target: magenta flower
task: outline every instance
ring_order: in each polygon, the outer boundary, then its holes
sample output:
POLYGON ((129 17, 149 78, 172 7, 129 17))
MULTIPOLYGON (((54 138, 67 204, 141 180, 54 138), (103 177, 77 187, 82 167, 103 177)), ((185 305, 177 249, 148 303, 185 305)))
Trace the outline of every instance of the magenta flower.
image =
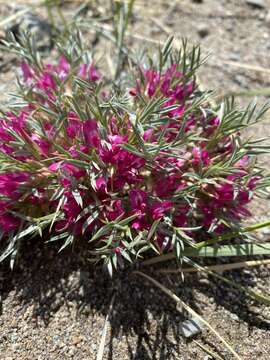
POLYGON ((261 178, 260 176, 255 176, 253 177, 248 181, 247 186, 250 190, 255 190, 257 182, 262 179, 261 178))
POLYGON ((83 133, 86 145, 92 147, 99 147, 100 141, 100 140, 97 128, 97 122, 94 120, 88 120, 83 123, 83 133))
POLYGON ((157 202, 152 205, 150 209, 150 213, 154 220, 157 220, 163 218, 164 214, 173 208, 173 202, 169 201, 164 201, 162 202, 157 202))
POLYGON ((139 210, 143 212, 145 211, 146 207, 147 196, 146 192, 143 191, 139 189, 134 189, 129 192, 129 197, 132 211, 133 210, 139 210))
POLYGON ((43 139, 37 135, 35 134, 34 133, 31 137, 31 140, 38 145, 39 148, 42 154, 43 155, 47 156, 49 154, 50 146, 51 146, 49 142, 48 141, 43 139))
POLYGON ((228 201, 232 201, 234 198, 234 188, 232 184, 225 183, 216 188, 216 195, 219 201, 224 202, 228 201))
POLYGON ((1 194, 10 199, 17 200, 23 193, 24 192, 20 191, 22 187, 25 183, 29 181, 30 177, 29 173, 23 172, 16 172, 18 173, 12 172, 14 173, 10 173, 0 174, 0 194, 1 194))
POLYGON ((71 178, 78 179, 84 176, 85 176, 85 170, 81 169, 74 165, 63 162, 56 162, 58 163, 54 163, 49 166, 48 169, 53 172, 60 171, 60 172, 62 176, 63 183, 65 186, 69 186, 71 183, 71 178))
POLYGON ((34 77, 34 73, 30 66, 24 61, 21 64, 21 68, 23 75, 23 79, 26 84, 31 85, 33 81, 34 77))
POLYGON ((107 192, 107 184, 106 179, 102 176, 101 176, 97 178, 96 181, 96 189, 102 192, 107 192))
POLYGON ((66 131, 69 138, 73 139, 79 135, 81 130, 82 130, 82 125, 80 121, 78 119, 70 118, 69 121, 67 128, 66 126, 66 131))
POLYGON ((52 91, 56 90, 56 83, 53 77, 49 72, 45 72, 40 78, 37 83, 38 88, 45 91, 46 93, 51 94, 52 91))
POLYGON ((123 209, 121 200, 113 200, 109 206, 107 206, 105 213, 105 219, 106 217, 109 221, 113 221, 120 217, 124 215, 125 213, 124 209, 123 209))
POLYGON ((64 56, 62 55, 59 60, 58 67, 57 65, 56 72, 58 73, 59 79, 63 81, 66 78, 70 71, 70 65, 64 56))
POLYGON ((15 231, 19 226, 21 222, 20 220, 12 215, 5 213, 0 214, 0 230, 3 232, 10 233, 11 231, 15 231))
POLYGON ((150 69, 145 71, 144 74, 146 81, 146 94, 150 97, 152 97, 156 91, 157 88, 160 83, 160 75, 155 71, 150 69))
POLYGON ((78 76, 82 77, 83 79, 87 79, 94 82, 100 80, 101 76, 100 72, 95 68, 93 64, 81 64, 79 69, 78 76))
POLYGON ((192 163, 194 166, 198 166, 200 165, 205 166, 209 166, 209 165, 211 161, 209 154, 206 150, 203 150, 198 147, 194 147, 192 151, 193 159, 192 158, 192 163))
POLYGON ((21 110, 16 107, 0 116, 0 149, 1 161, 0 184, 0 231, 4 232, 4 241, 8 241, 9 232, 24 229, 29 226, 28 219, 35 218, 45 219, 56 216, 50 229, 53 237, 55 232, 69 241, 82 239, 89 248, 89 254, 103 257, 114 266, 126 259, 138 257, 139 251, 147 246, 163 251, 173 250, 175 231, 184 231, 194 243, 223 232, 238 225, 240 221, 250 215, 248 205, 264 182, 250 146, 241 145, 238 131, 242 126, 242 113, 235 113, 230 125, 230 113, 218 118, 218 112, 205 102, 197 101, 199 92, 193 76, 183 68, 183 62, 173 63, 170 56, 166 62, 148 67, 139 65, 132 84, 131 77, 124 77, 117 80, 117 87, 111 84, 107 77, 101 82, 101 74, 94 63, 79 63, 79 56, 75 55, 74 62, 62 55, 57 63, 32 66, 25 62, 21 65, 25 106, 21 110))

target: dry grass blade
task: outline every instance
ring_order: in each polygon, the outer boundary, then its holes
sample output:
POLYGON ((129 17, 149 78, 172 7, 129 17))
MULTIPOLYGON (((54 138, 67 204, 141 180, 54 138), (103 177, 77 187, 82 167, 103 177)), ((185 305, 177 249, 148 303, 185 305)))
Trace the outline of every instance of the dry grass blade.
POLYGON ((203 345, 198 342, 199 341, 193 340, 196 345, 200 348, 206 353, 211 356, 211 358, 219 360, 225 360, 222 357, 215 353, 211 351, 203 345))
POLYGON ((16 13, 9 16, 1 21, 0 22, 0 27, 2 27, 13 21, 19 17, 23 15, 28 12, 30 11, 28 10, 30 9, 26 8, 20 11, 16 12, 16 13))
MULTIPOLYGON (((138 271, 134 271, 133 274, 143 277, 153 284, 165 293, 175 301, 177 305, 179 305, 183 308, 191 315, 198 318, 210 331, 214 334, 234 356, 236 359, 241 360, 239 356, 234 350, 220 334, 202 317, 197 313, 188 305, 184 302, 176 295, 169 289, 167 288, 156 280, 148 275, 142 272, 138 271)), ((178 308, 177 306, 177 310, 180 311, 178 308)))
POLYGON ((231 91, 227 91, 229 92, 219 94, 215 97, 216 101, 220 101, 221 100, 225 97, 228 96, 241 97, 245 97, 264 96, 269 96, 270 94, 270 88, 268 87, 264 88, 247 90, 231 91))
POLYGON ((106 315, 104 327, 102 333, 101 341, 100 342, 98 351, 96 360, 102 360, 103 358, 105 347, 106 338, 110 315, 113 307, 115 296, 114 294, 111 300, 107 316, 106 315))
MULTIPOLYGON (((204 267, 204 270, 208 270, 212 270, 221 272, 246 267, 250 267, 262 265, 269 265, 270 263, 270 259, 267 259, 263 260, 259 260, 247 261, 237 262, 226 264, 215 265, 209 266, 204 267)), ((157 270, 159 272, 164 274, 177 273, 181 272, 186 273, 201 272, 202 270, 197 268, 191 267, 187 268, 177 269, 169 269, 171 268, 157 270)))
POLYGON ((260 66, 253 65, 240 63, 241 62, 227 61, 222 61, 222 65, 223 64, 240 68, 244 69, 249 70, 260 72, 264 72, 265 73, 270 74, 270 69, 264 68, 260 66))
POLYGON ((270 297, 269 297, 258 292, 252 289, 247 288, 232 280, 219 274, 218 273, 200 265, 192 260, 184 256, 183 261, 188 264, 214 277, 233 287, 238 290, 239 290, 243 292, 250 297, 268 306, 270 306, 270 297))

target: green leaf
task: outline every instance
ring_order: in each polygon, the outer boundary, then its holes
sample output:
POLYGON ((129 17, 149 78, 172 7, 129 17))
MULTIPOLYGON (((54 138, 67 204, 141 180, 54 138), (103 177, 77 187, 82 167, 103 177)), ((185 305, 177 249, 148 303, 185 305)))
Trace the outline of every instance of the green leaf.
POLYGON ((254 224, 255 225, 248 226, 244 228, 241 228, 237 231, 232 231, 213 238, 211 239, 200 242, 195 245, 198 249, 208 245, 215 244, 221 241, 225 240, 229 240, 238 236, 246 233, 255 231, 261 228, 268 227, 270 226, 270 221, 266 221, 266 222, 254 224))
POLYGON ((64 195, 62 195, 59 201, 57 206, 56 211, 54 214, 54 216, 51 223, 49 230, 50 232, 52 229, 53 225, 56 220, 58 215, 60 214, 60 210, 64 203, 66 199, 66 196, 64 195))
POLYGON ((152 225, 148 233, 147 240, 148 241, 150 241, 156 230, 160 222, 160 219, 156 220, 155 220, 152 225))
MULTIPOLYGON (((209 246, 202 248, 198 249, 189 247, 183 251, 183 255, 191 257, 212 257, 249 256, 266 255, 270 255, 270 243, 255 244, 247 243, 237 244, 217 246, 209 246)), ((161 262, 171 260, 175 258, 175 253, 169 253, 145 261, 141 264, 146 265, 150 265, 161 262)))
POLYGON ((83 224, 82 229, 82 234, 84 234, 84 233, 89 226, 97 219, 100 213, 99 211, 96 211, 88 217, 83 224))
POLYGON ((112 260, 111 258, 107 258, 106 264, 107 268, 108 271, 110 276, 112 277, 113 275, 113 267, 112 260))
POLYGON ((68 245, 72 244, 74 240, 74 235, 72 234, 70 235, 69 235, 65 242, 61 247, 58 252, 60 252, 65 249, 68 245))
POLYGON ((72 194, 73 196, 78 205, 82 208, 83 208, 83 202, 82 198, 78 189, 74 190, 73 189, 72 194))
POLYGON ((8 256, 10 256, 15 249, 16 240, 13 238, 9 243, 8 245, 2 254, 1 253, 0 259, 0 263, 5 260, 8 256))
POLYGON ((47 241, 44 243, 48 243, 52 242, 57 241, 60 239, 62 239, 70 235, 69 234, 68 232, 64 232, 64 233, 57 235, 53 236, 47 241))
POLYGON ((108 232, 112 229, 113 225, 114 224, 108 223, 110 224, 107 224, 100 228, 99 229, 92 237, 89 241, 90 242, 92 242, 96 240, 102 236, 108 234, 108 232))
POLYGON ((132 263, 132 259, 131 258, 127 252, 126 250, 122 250, 121 253, 122 256, 131 263, 132 263))
POLYGON ((133 220, 137 218, 138 216, 138 214, 133 214, 135 215, 132 215, 117 222, 117 225, 122 226, 124 226, 131 222, 133 220))
POLYGON ((189 248, 185 250, 185 255, 189 256, 204 257, 215 257, 238 256, 249 256, 266 255, 270 255, 270 243, 255 244, 247 243, 243 243, 241 244, 237 244, 218 246, 208 246, 203 248, 197 249, 194 248, 190 249, 189 248))
POLYGON ((126 150, 142 158, 146 157, 145 156, 145 154, 141 152, 134 146, 130 144, 121 144, 121 147, 126 150))

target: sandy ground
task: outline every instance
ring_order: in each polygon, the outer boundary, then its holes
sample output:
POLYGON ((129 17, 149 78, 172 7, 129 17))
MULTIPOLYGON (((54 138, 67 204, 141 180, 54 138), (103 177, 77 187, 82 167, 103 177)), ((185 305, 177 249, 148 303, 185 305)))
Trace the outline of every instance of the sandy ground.
MULTIPOLYGON (((0 317, 0 358, 4 360, 54 360, 59 359, 90 360, 95 359, 110 301, 115 297, 106 344, 104 359, 135 360, 154 359, 203 360, 210 359, 195 343, 182 339, 179 330, 179 324, 185 317, 175 310, 173 302, 156 289, 149 286, 141 279, 132 276, 127 270, 111 280, 100 270, 93 271, 82 259, 80 254, 63 253, 59 256, 53 248, 45 253, 36 245, 31 243, 20 265, 11 275, 5 267, 0 268, 0 288, 2 300, 2 313, 0 317)), ((224 94, 234 91, 266 88, 270 86, 270 0, 261 1, 262 6, 254 7, 244 0, 158 1, 154 3, 138 0, 136 4, 128 41, 134 48, 154 46, 145 39, 164 41, 170 32, 177 37, 186 37, 193 43, 201 42, 203 52, 212 54, 200 73, 200 78, 204 87, 217 89, 217 94, 224 94), (242 64, 253 65, 253 70, 244 68, 242 64), (257 68, 268 68, 268 73, 257 68)), ((209 321, 234 348, 244 360, 262 359, 267 360, 270 356, 270 309, 254 302, 229 287, 201 276, 188 275, 184 284, 176 277, 159 278, 209 321)), ((235 281, 270 295, 270 272, 265 266, 251 270, 232 271, 226 274, 235 281)), ((13 89, 17 63, 13 56, 2 53, 0 60, 1 102, 6 103, 7 92, 13 89)), ((197 341, 226 359, 232 358, 222 344, 205 328, 197 341)), ((253 205, 254 221, 268 219, 269 203, 265 201, 253 205)), ((270 136, 269 122, 266 117, 266 121, 255 129, 256 136, 270 136)), ((0 12, 4 17, 14 11, 5 4, 0 6, 0 12)), ((64 13, 68 16, 74 11, 74 3, 63 6, 64 13)), ((250 98, 238 97, 239 106, 245 105, 250 98)), ((257 235, 267 240, 269 233, 265 231, 257 235)), ((103 11, 103 5, 98 7, 93 11, 103 11)), ((266 99, 259 97, 258 101, 262 102, 266 99)), ((90 9, 85 19, 92 14, 90 9)))

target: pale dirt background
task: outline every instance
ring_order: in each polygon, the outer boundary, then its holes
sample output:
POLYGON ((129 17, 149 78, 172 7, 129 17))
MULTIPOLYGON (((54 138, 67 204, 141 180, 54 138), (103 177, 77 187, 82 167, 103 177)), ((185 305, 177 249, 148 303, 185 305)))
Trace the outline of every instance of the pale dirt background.
MULTIPOLYGON (((185 341, 179 334, 179 324, 183 317, 175 311, 175 305, 156 289, 146 285, 142 280, 131 276, 126 272, 111 280, 100 270, 93 271, 82 259, 81 254, 65 252, 58 256, 54 249, 43 253, 37 244, 32 243, 22 261, 21 266, 16 268, 12 276, 5 267, 0 268, 0 289, 2 297, 2 314, 0 318, 0 358, 4 360, 54 360, 58 359, 95 360, 104 323, 112 296, 116 296, 111 317, 104 358, 114 360, 171 360, 206 360, 207 356, 192 342, 185 341)), ((211 56, 199 74, 204 87, 217 89, 217 93, 225 94, 231 91, 266 88, 270 86, 270 0, 258 1, 260 6, 254 7, 244 0, 211 0, 147 1, 137 0, 129 33, 139 36, 129 38, 129 44, 139 48, 143 45, 151 47, 151 43, 140 37, 161 41, 165 40, 169 33, 174 33, 176 37, 186 37, 193 43, 201 43, 204 53, 210 52, 211 56), (267 69, 269 71, 248 70, 242 67, 242 63, 267 69)), ((188 275, 184 284, 177 278, 164 278, 164 282, 210 322, 234 348, 244 360, 268 360, 270 356, 270 309, 252 301, 217 282, 210 281, 206 278, 188 275)), ((235 281, 270 295, 270 271, 265 266, 250 270, 231 271, 227 276, 232 276, 235 281)), ((17 60, 9 54, 0 53, 0 101, 6 103, 8 92, 14 89, 17 60)), ((228 359, 232 357, 208 330, 204 330, 197 341, 228 359)), ((268 201, 253 204, 254 222, 269 219, 269 206, 268 201)), ((98 12, 106 15, 109 2, 105 1, 98 4, 90 3, 85 19, 98 12)), ((0 3, 0 15, 5 18, 13 13, 18 1, 0 3)), ((263 124, 252 131, 259 137, 270 135, 268 115, 263 124)), ((63 12, 68 18, 82 2, 73 1, 68 3, 63 2, 63 12)), ((248 104, 249 98, 237 97, 240 106, 248 104)), ((269 232, 265 230, 257 235, 263 239, 269 239, 269 232)), ((46 10, 37 8, 37 13, 46 18, 46 10)), ((258 101, 262 103, 266 98, 259 97, 258 101)), ((265 159, 266 170, 269 162, 265 159)))

